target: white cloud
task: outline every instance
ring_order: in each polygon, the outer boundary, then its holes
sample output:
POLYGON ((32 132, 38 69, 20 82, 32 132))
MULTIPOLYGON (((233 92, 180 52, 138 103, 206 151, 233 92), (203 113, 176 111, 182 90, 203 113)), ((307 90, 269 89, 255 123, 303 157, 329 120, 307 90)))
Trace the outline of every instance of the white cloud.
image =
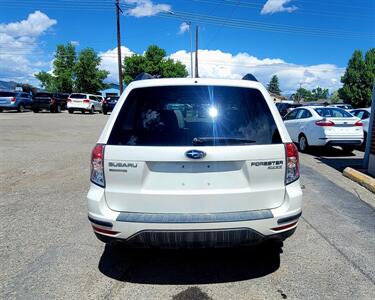
MULTIPOLYGON (((252 56, 247 53, 239 53, 235 55, 217 50, 199 50, 199 76, 203 78, 216 78, 241 79, 245 74, 250 73, 256 76, 259 81, 266 85, 275 73, 279 78, 280 86, 284 94, 292 94, 298 87, 301 82, 306 89, 312 89, 318 87, 328 88, 332 91, 337 89, 341 86, 340 79, 344 72, 344 69, 331 64, 325 64, 305 66, 290 63, 278 58, 259 58, 252 56)), ((170 55, 172 59, 180 61, 186 65, 188 71, 190 71, 190 53, 184 50, 180 50, 170 55)))
POLYGON ((264 5, 261 11, 261 14, 265 15, 266 14, 273 14, 279 12, 288 12, 290 13, 298 9, 297 7, 293 5, 287 7, 283 5, 285 5, 292 1, 290 0, 268 0, 264 5))
POLYGON ((180 25, 178 34, 182 34, 188 31, 189 31, 190 25, 186 22, 182 22, 180 25))
POLYGON ((35 59, 38 55, 42 58, 43 54, 39 47, 39 43, 38 38, 48 30, 51 26, 55 25, 57 21, 48 17, 47 15, 39 11, 34 12, 29 14, 27 19, 18 22, 4 23, 0 23, 0 80, 10 80, 37 83, 33 75, 35 72, 39 71, 40 67, 50 64, 48 62, 42 61, 35 59))
POLYGON ((6 34, 13 37, 36 37, 40 35, 53 25, 57 24, 57 20, 51 19, 45 14, 39 11, 35 11, 34 13, 29 14, 28 18, 19 22, 15 22, 6 24, 0 24, 0 33, 6 34))
MULTIPOLYGON (((108 50, 109 51, 98 53, 101 58, 101 63, 100 68, 109 72, 110 72, 107 78, 106 82, 117 83, 118 81, 118 75, 117 46, 116 48, 108 50)), ((126 57, 130 56, 134 53, 127 48, 123 46, 121 46, 121 54, 122 60, 126 57)))
POLYGON ((171 10, 171 6, 167 4, 155 4, 150 0, 125 0, 125 3, 132 5, 135 5, 135 7, 126 10, 126 13, 130 15, 138 18, 142 17, 153 16, 161 12, 166 12, 171 10))
POLYGON ((80 45, 80 42, 75 40, 73 40, 69 42, 71 43, 71 44, 76 47, 80 45))

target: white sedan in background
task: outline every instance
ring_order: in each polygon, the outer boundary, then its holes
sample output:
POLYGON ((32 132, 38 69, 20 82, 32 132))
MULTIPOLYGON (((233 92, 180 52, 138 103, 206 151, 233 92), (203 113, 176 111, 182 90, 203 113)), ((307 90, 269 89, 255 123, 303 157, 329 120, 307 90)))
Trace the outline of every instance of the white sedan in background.
POLYGON ((367 136, 369 128, 369 123, 371 112, 371 108, 357 108, 359 109, 354 109, 349 111, 352 115, 361 119, 363 124, 364 137, 364 141, 363 146, 365 146, 367 138, 367 136))
POLYGON ((363 142, 363 125, 360 119, 352 115, 343 109, 333 107, 315 106, 309 107, 305 106, 296 109, 292 111, 284 117, 284 122, 286 127, 293 142, 297 143, 301 152, 306 151, 309 146, 340 146, 344 151, 349 153, 353 151, 355 147, 361 145, 363 142))

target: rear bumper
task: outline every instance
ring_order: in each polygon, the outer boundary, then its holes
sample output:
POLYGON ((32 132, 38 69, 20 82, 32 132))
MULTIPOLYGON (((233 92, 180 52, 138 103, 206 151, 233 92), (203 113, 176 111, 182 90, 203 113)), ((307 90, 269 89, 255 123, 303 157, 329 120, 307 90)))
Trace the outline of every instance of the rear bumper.
POLYGON ((108 112, 112 112, 114 107, 113 105, 102 105, 102 110, 108 112))
POLYGON ((0 104, 0 109, 9 110, 17 110, 18 108, 18 103, 13 103, 11 104, 0 104))
POLYGON ((281 241, 292 235, 295 230, 302 211, 302 193, 298 180, 286 187, 285 200, 279 208, 254 211, 202 214, 174 214, 164 213, 160 214, 121 212, 111 210, 106 203, 103 189, 92 184, 88 195, 88 201, 89 219, 98 238, 105 242, 120 241, 134 247, 205 247, 220 247, 258 244, 270 240, 277 240, 281 241))
POLYGON ((335 137, 319 138, 316 146, 357 146, 362 144, 363 142, 363 135, 359 136, 343 137, 335 137))
POLYGON ((33 103, 32 106, 33 109, 48 109, 52 108, 52 105, 49 103, 33 103))
POLYGON ((281 242, 291 236, 295 231, 296 227, 292 229, 281 233, 274 234, 269 236, 265 236, 249 228, 221 230, 184 231, 150 231, 152 230, 142 231, 125 240, 94 232, 97 238, 104 243, 125 243, 128 247, 143 248, 193 248, 216 247, 232 247, 256 245, 261 243, 272 242, 281 242))
POLYGON ((80 104, 69 104, 68 102, 67 107, 68 109, 73 110, 81 110, 79 111, 86 110, 90 110, 91 106, 90 104, 84 104, 86 105, 80 104))

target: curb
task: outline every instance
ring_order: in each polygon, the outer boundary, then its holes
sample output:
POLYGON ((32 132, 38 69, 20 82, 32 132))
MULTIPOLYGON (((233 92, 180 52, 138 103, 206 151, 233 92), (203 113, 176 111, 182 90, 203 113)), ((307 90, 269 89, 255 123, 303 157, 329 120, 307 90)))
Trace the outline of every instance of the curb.
POLYGON ((375 179, 369 176, 350 167, 348 167, 344 169, 343 174, 346 177, 358 183, 373 193, 375 193, 375 179))

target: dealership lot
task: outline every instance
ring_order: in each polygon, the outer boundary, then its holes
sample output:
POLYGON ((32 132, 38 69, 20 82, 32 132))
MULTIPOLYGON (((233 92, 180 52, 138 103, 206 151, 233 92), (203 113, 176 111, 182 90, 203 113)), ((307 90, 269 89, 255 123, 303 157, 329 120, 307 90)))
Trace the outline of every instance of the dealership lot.
POLYGON ((355 151, 354 156, 344 156, 340 150, 334 149, 327 152, 321 150, 301 155, 301 170, 304 189, 304 212, 295 235, 286 241, 282 249, 234 249, 176 250, 114 250, 97 241, 87 220, 86 195, 89 184, 89 166, 90 152, 108 117, 100 114, 90 115, 86 114, 14 113, 0 113, 0 226, 0 298, 91 298, 144 299, 148 298, 199 299, 286 299, 316 298, 375 299, 375 211, 371 205, 374 195, 341 175, 342 168, 349 165, 360 166, 363 153, 355 151))

